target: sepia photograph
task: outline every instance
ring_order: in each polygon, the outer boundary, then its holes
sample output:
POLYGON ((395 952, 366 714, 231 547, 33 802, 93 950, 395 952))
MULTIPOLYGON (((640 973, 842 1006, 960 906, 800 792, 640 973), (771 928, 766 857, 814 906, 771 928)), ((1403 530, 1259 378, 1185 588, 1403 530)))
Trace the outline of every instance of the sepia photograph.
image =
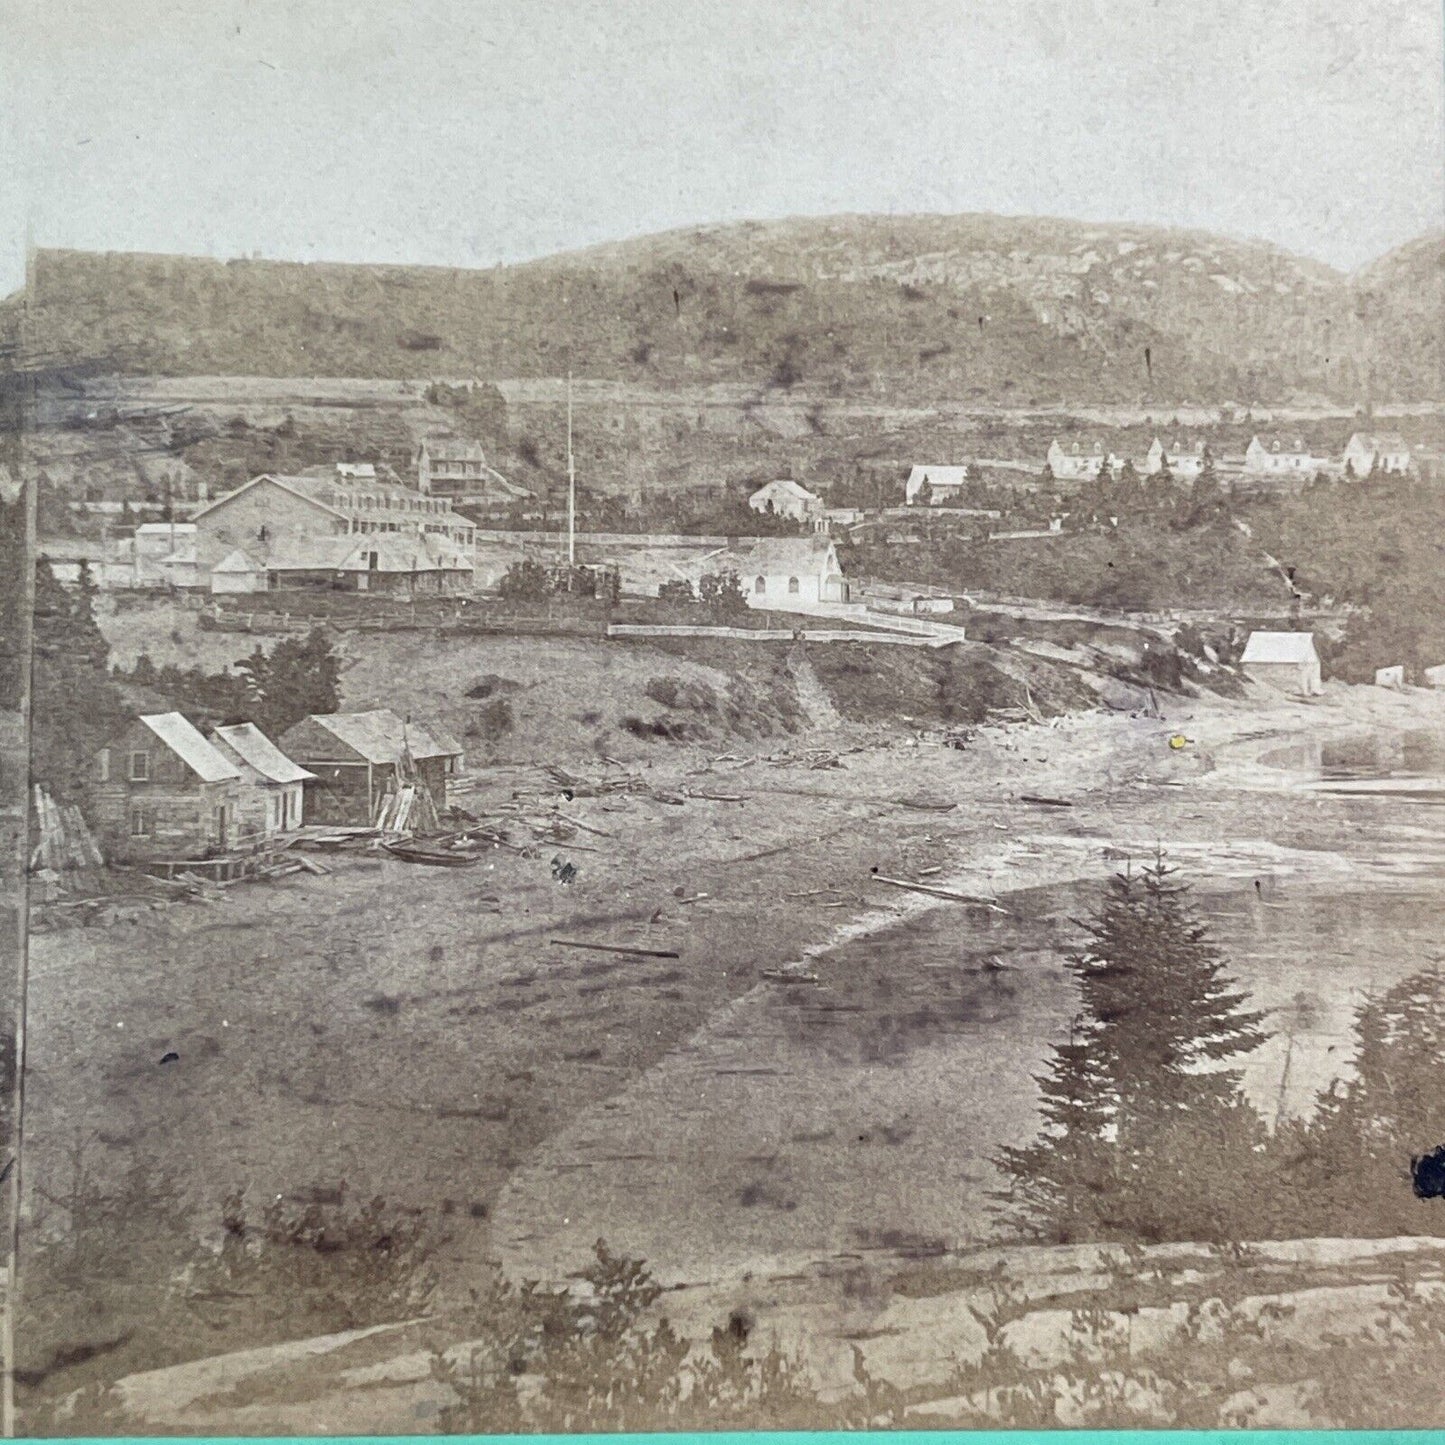
POLYGON ((1429 0, 66 0, 0 0, 0 1125, 0 1437, 404 1435, 739 1430, 1445 1427, 1445 11, 1429 0))

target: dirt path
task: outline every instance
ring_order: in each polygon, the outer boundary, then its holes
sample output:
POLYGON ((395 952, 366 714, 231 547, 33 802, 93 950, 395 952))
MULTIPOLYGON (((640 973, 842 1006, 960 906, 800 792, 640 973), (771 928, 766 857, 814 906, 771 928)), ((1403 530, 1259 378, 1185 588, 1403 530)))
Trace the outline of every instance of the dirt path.
POLYGON ((788 669, 796 688, 799 702, 813 728, 835 729, 843 722, 827 689, 823 686, 805 652, 796 646, 788 659, 788 669))

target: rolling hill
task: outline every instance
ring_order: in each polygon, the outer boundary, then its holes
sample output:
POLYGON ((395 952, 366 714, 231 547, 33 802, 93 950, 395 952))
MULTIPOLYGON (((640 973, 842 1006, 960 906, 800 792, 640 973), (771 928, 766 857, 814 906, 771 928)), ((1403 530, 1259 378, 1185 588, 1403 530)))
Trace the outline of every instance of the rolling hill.
POLYGON ((817 395, 868 395, 903 403, 1272 402, 1323 396, 1337 401, 1440 399, 1444 235, 1424 237, 1380 259, 1354 278, 1264 243, 1140 226, 981 215, 852 216, 711 226, 657 234, 488 271, 46 251, 36 257, 30 347, 52 359, 141 373, 485 378, 557 376, 569 366, 581 376, 655 384, 724 382, 817 395))

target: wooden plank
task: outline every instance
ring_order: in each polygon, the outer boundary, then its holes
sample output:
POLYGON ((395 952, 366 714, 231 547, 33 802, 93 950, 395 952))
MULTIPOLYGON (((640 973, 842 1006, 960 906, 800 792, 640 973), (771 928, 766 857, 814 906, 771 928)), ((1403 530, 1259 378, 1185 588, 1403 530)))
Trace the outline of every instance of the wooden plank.
POLYGON ((585 950, 628 955, 669 959, 679 959, 680 953, 669 950, 655 950, 643 948, 601 944, 555 938, 548 940, 553 945, 585 950))
POLYGON ((941 888, 874 874, 872 877, 874 882, 929 896, 974 906, 987 908, 1001 913, 1005 911, 994 900, 974 895, 969 895, 941 888))

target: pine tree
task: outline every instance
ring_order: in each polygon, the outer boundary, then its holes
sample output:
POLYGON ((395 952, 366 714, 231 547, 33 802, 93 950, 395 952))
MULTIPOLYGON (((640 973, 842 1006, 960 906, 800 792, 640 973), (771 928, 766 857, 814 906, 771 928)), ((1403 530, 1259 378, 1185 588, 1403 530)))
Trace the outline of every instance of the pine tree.
POLYGON ((32 779, 60 800, 77 799, 93 769, 96 753, 123 725, 126 715, 124 699, 108 673, 108 645, 93 616, 92 603, 94 588, 87 571, 82 571, 80 588, 69 590, 56 579, 49 563, 41 559, 36 565, 33 628, 31 727, 32 779))
POLYGON ((304 638, 286 638, 277 643, 269 655, 258 649, 236 665, 247 681, 253 719, 263 732, 274 738, 308 715, 334 712, 339 704, 340 663, 323 629, 316 628, 304 638))
POLYGON ((1423 1201, 1414 1196, 1410 1162, 1445 1144, 1445 1097, 1439 1082, 1445 1070, 1445 975, 1438 967, 1409 977, 1364 1004, 1356 1013, 1353 1076, 1346 1082, 1338 1081, 1318 1099, 1313 1118, 1276 1143, 1275 1152, 1300 1231, 1337 1235, 1429 1234, 1442 1232, 1438 1199, 1423 1201))
POLYGON ((1229 1237, 1247 1218, 1263 1125, 1242 1094, 1239 1071, 1227 1065, 1265 1042, 1264 1014, 1247 1009, 1248 997, 1232 980, 1186 894, 1162 858, 1140 872, 1113 877, 1099 911, 1084 925, 1088 941, 1065 961, 1080 988, 1082 1008, 1068 1044, 1057 1046, 1042 1084, 1043 1129, 1030 1147, 1003 1150, 999 1163, 1011 1186, 998 1196, 1010 1218, 1035 1233, 1057 1240, 1100 1238, 1164 1239, 1229 1237))

